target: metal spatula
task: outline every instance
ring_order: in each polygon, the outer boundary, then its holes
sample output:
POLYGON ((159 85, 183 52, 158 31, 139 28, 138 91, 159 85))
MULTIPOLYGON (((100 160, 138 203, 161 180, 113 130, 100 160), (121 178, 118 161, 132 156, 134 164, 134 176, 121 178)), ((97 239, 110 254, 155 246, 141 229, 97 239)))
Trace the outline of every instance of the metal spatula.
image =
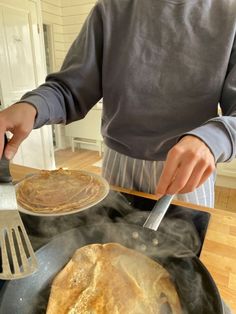
MULTIPOLYGON (((37 268, 37 261, 33 250, 27 234, 18 211, 17 210, 17 204, 15 190, 9 170, 9 161, 3 156, 0 162, 0 241, 1 251, 2 271, 0 268, 0 279, 7 280, 22 278, 32 274, 37 268)), ((4 146, 6 146, 7 140, 6 135, 4 146)))
POLYGON ((171 202, 174 196, 175 195, 164 195, 157 201, 150 213, 143 226, 144 227, 151 229, 156 231, 158 228, 165 214, 168 209, 171 202))

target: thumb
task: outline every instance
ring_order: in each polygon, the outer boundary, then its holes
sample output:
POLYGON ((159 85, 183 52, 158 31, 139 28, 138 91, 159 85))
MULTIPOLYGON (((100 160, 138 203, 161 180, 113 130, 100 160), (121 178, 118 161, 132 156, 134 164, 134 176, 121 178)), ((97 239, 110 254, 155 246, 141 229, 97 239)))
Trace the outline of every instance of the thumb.
POLYGON ((14 157, 17 152, 20 145, 25 138, 25 136, 17 135, 13 135, 11 139, 10 138, 5 148, 4 153, 5 157, 10 160, 14 157))

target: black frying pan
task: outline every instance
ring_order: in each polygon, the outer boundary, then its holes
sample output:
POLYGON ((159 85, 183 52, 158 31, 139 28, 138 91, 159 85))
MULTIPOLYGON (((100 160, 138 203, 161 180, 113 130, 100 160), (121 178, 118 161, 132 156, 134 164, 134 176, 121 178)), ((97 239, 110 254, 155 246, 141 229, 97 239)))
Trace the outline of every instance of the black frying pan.
POLYGON ((164 266, 169 272, 176 286, 185 313, 196 314, 223 314, 223 310, 220 296, 215 284, 211 276, 207 270, 197 257, 188 249, 178 242, 172 237, 161 232, 156 232, 137 226, 131 224, 117 223, 107 223, 103 224, 82 226, 76 229, 72 229, 63 233, 56 237, 46 245, 36 252, 39 264, 39 269, 36 273, 29 277, 22 279, 5 283, 0 295, 0 314, 34 314, 45 313, 50 291, 50 285, 55 275, 69 260, 76 249, 87 244, 95 243, 118 242, 126 246, 140 251, 156 260, 164 266))

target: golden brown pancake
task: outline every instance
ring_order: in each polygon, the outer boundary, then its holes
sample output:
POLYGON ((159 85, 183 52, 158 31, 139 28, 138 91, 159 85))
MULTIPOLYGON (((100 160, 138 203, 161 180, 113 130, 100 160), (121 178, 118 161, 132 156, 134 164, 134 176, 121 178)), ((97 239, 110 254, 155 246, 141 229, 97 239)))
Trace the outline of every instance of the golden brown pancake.
POLYGON ((93 244, 85 246, 77 250, 69 262, 57 275, 53 281, 48 305, 46 314, 134 314, 159 314, 164 303, 168 303, 171 309, 173 314, 178 314, 182 313, 179 299, 173 283, 168 272, 159 264, 145 255, 116 243, 108 243, 106 244, 93 244))
POLYGON ((33 175, 19 183, 17 190, 17 201, 22 207, 34 212, 48 213, 61 212, 65 212, 86 207, 98 201, 104 197, 107 191, 107 187, 99 177, 84 171, 57 169, 51 171, 43 170, 38 173, 33 175))

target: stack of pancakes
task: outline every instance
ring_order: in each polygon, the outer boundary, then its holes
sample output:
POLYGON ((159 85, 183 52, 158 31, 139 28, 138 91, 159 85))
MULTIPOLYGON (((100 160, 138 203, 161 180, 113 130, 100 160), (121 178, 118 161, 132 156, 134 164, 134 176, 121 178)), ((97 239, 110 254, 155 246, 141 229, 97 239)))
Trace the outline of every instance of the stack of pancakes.
POLYGON ((99 177, 84 171, 70 170, 59 169, 50 171, 44 170, 27 178, 19 183, 17 190, 17 201, 22 207, 28 210, 39 213, 52 213, 65 212, 86 207, 100 199, 106 194, 106 187, 103 182, 99 177))

